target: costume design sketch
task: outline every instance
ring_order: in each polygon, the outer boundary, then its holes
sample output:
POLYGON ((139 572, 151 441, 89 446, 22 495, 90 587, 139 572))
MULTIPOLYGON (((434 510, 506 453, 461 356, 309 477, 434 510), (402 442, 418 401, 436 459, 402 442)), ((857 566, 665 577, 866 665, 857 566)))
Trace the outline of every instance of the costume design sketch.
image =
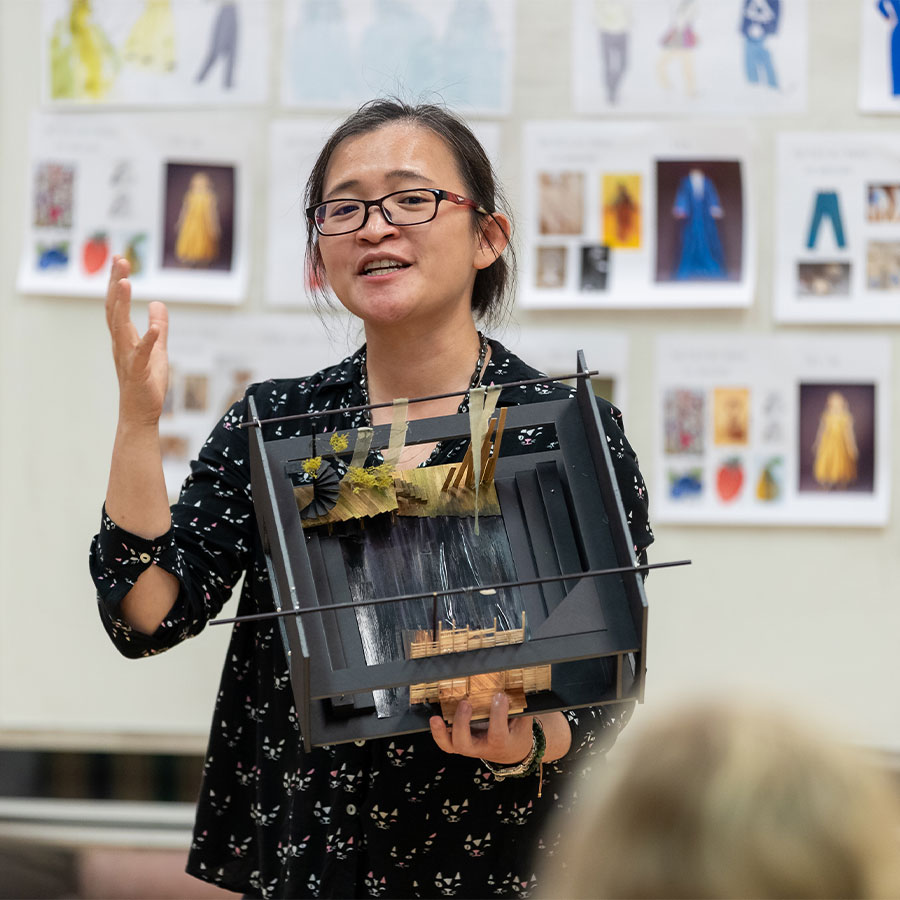
POLYGON ((629 57, 630 21, 629 12, 622 0, 595 0, 595 17, 599 34, 599 46, 604 84, 608 103, 613 106, 618 103, 621 81, 628 67, 629 57))
POLYGON ((716 220, 723 218, 723 211, 715 185, 701 170, 695 168, 680 180, 672 213, 681 223, 681 247, 678 265, 674 277, 679 280, 725 278, 724 253, 716 220))
POLYGON ((778 83, 769 47, 765 45, 768 38, 777 33, 780 15, 780 0, 746 0, 744 7, 741 25, 741 32, 745 38, 745 62, 747 81, 752 84, 759 84, 761 80, 761 72, 765 77, 767 85, 772 88, 778 88, 778 83))
POLYGON ((474 108, 497 109, 502 107, 504 55, 497 50, 501 43, 500 35, 489 0, 456 0, 450 13, 441 48, 442 67, 438 77, 445 84, 441 92, 447 104, 469 106, 474 108))
POLYGON ((857 462, 859 453, 855 436, 853 418, 846 399, 840 391, 831 391, 828 396, 825 408, 822 413, 813 449, 815 453, 813 472, 816 481, 824 487, 829 489, 846 487, 857 479, 857 462))
POLYGON ((118 55, 101 25, 95 20, 91 0, 71 0, 69 14, 55 22, 50 43, 50 94, 53 99, 101 100, 107 96, 113 84, 119 65, 118 55))
POLYGON ((285 36, 281 86, 283 102, 289 107, 354 108, 371 96, 387 94, 431 98, 451 106, 486 114, 506 113, 510 104, 512 73, 512 53, 515 31, 515 0, 345 0, 285 0, 285 36))
POLYGON ((124 48, 123 57, 126 62, 138 66, 167 73, 175 68, 175 28, 171 4, 171 0, 146 0, 145 7, 141 15, 132 28, 124 48))
POLYGON ((691 98, 697 94, 693 54, 699 40, 694 26, 697 14, 696 0, 680 0, 670 24, 661 39, 662 49, 658 60, 657 73, 660 84, 666 90, 671 90, 672 84, 669 74, 669 68, 674 61, 679 61, 681 68, 684 93, 691 98))
POLYGON ((355 96, 363 92, 361 71, 358 65, 332 65, 335 47, 350 47, 349 33, 341 5, 330 0, 302 0, 296 24, 291 34, 292 50, 288 64, 295 96, 299 102, 314 100, 338 103, 345 96, 355 96), (321 72, 328 72, 328 78, 321 77, 321 72))
POLYGON ((399 76, 402 84, 422 90, 434 90, 438 68, 438 46, 431 23, 419 6, 404 0, 375 0, 373 21, 364 32, 360 47, 359 60, 360 68, 382 76, 399 76), (386 57, 386 48, 397 47, 398 35, 402 36, 403 53, 399 60, 391 55, 386 57))
POLYGON ((237 7, 233 0, 224 0, 220 5, 214 24, 206 58, 195 80, 199 83, 204 81, 215 64, 221 57, 223 64, 223 86, 230 90, 234 84, 234 71, 238 47, 239 29, 237 7))

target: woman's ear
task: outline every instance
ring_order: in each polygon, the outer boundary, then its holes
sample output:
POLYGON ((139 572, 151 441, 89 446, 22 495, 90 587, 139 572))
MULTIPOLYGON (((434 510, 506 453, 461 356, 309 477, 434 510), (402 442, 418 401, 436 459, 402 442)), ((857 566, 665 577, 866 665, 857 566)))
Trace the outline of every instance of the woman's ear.
POLYGON ((489 267, 500 256, 510 240, 511 225, 509 219, 502 213, 497 212, 483 216, 480 225, 478 237, 479 244, 474 263, 475 268, 480 270, 489 267))

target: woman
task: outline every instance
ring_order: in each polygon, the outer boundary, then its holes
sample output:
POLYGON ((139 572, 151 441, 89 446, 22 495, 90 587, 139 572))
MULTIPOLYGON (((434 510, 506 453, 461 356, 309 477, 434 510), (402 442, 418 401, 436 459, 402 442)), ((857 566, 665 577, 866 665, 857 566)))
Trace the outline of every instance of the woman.
MULTIPOLYGON (((541 858, 555 853, 554 838, 542 826, 553 809, 566 808, 601 751, 609 748, 630 710, 601 708, 540 715, 546 747, 542 799, 534 777, 496 780, 489 767, 513 766, 529 756, 537 740, 529 717, 507 719, 507 697, 496 696, 487 731, 469 729, 470 710, 462 704, 452 730, 435 716, 429 733, 302 751, 277 626, 267 622, 235 626, 217 703, 188 871, 201 879, 260 896, 523 896, 535 885, 532 847, 541 858)), ((388 409, 343 413, 342 408, 521 380, 536 374, 498 343, 481 338, 474 321, 496 316, 512 273, 505 259, 510 223, 499 211, 491 165, 470 130, 447 110, 375 100, 350 117, 326 143, 306 187, 309 205, 308 256, 313 283, 327 283, 343 305, 363 322, 367 344, 348 359, 311 377, 251 386, 261 419, 323 409, 335 411, 315 428, 331 431, 390 421, 388 409)), ((120 651, 132 657, 158 652, 199 631, 219 610, 246 569, 239 613, 271 609, 272 599, 250 499, 246 432, 235 427, 246 415, 246 397, 228 411, 195 461, 178 503, 169 511, 159 456, 157 422, 166 390, 166 308, 151 303, 149 331, 141 338, 130 321, 127 263, 115 261, 106 304, 120 386, 120 417, 101 532, 93 545, 92 564, 104 623, 120 651)), ((601 402, 601 411, 638 550, 651 543, 642 478, 615 409, 601 402)), ((460 461, 466 448, 463 441, 433 447, 409 446, 402 452, 400 467, 460 461)), ((510 405, 571 395, 567 387, 505 389, 498 402, 510 405)), ((549 449, 555 437, 539 427, 519 434, 507 452, 549 449)), ((450 398, 409 406, 412 418, 448 415, 467 407, 450 398)), ((266 429, 270 437, 309 433, 308 419, 266 429)))

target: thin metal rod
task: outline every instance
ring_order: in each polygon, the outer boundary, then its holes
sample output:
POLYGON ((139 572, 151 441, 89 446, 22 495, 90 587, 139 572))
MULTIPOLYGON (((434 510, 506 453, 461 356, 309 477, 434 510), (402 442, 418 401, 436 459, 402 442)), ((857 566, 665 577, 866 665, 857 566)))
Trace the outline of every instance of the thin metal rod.
MULTIPOLYGON (((379 403, 338 408, 259 420, 255 419, 241 422, 236 426, 240 429, 290 421, 321 417, 338 413, 347 413, 384 408, 393 406, 393 401, 379 403)), ((503 389, 580 378, 586 378, 599 374, 599 369, 552 377, 537 378, 491 385, 503 389)), ((462 390, 413 398, 406 401, 410 404, 450 398, 467 394, 471 389, 467 388, 462 390)))
POLYGON ((208 624, 215 625, 264 620, 274 618, 365 606, 385 604, 417 599, 434 598, 435 604, 438 597, 467 593, 491 593, 503 589, 607 575, 647 571, 652 569, 690 565, 692 560, 673 561, 576 572, 486 585, 478 585, 401 595, 383 598, 375 598, 310 607, 285 609, 242 616, 212 620, 208 624))

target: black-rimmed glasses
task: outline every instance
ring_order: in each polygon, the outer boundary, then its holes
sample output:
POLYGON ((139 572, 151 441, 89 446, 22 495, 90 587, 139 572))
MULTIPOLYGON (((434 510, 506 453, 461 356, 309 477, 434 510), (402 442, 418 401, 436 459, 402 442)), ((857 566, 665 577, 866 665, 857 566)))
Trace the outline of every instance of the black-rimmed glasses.
POLYGON ((447 200, 458 205, 469 207, 481 214, 489 214, 487 210, 474 201, 449 191, 429 188, 421 188, 392 192, 379 199, 365 201, 357 199, 333 199, 308 208, 306 212, 320 235, 329 236, 351 233, 365 227, 371 207, 378 207, 385 220, 391 224, 401 226, 422 224, 435 219, 440 200, 447 200))

